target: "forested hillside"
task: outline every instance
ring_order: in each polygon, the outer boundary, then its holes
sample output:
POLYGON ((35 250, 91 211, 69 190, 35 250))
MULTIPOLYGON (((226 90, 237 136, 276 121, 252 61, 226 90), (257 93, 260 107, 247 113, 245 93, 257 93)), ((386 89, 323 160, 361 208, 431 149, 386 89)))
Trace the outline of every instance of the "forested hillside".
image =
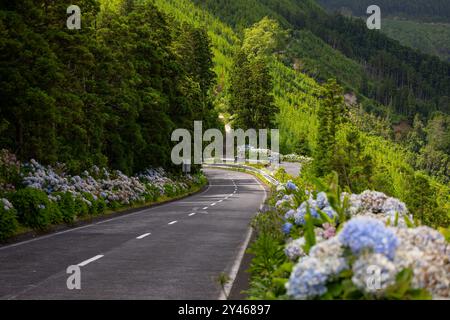
MULTIPOLYGON (((271 47, 266 53, 273 85, 272 91, 278 112, 274 125, 280 129, 281 149, 283 153, 296 152, 300 154, 329 159, 328 168, 338 172, 342 183, 354 191, 358 191, 370 188, 381 191, 406 201, 412 207, 423 212, 436 213, 435 218, 445 220, 450 210, 449 187, 414 170, 418 156, 407 148, 389 140, 391 133, 389 124, 355 106, 351 107, 349 115, 352 124, 348 123, 336 132, 336 143, 324 149, 333 150, 340 156, 331 160, 328 152, 320 154, 321 121, 322 116, 319 111, 322 107, 324 87, 308 75, 288 58, 287 52, 298 46, 306 55, 299 55, 300 64, 305 62, 302 57, 308 57, 315 66, 331 78, 336 70, 348 75, 348 81, 364 74, 360 65, 327 45, 309 32, 300 30, 305 35, 299 39, 299 44, 293 41, 288 44, 289 49, 285 49, 286 40, 282 21, 277 25, 262 20, 242 31, 241 41, 232 41, 236 52, 246 49, 250 43, 256 44, 258 49, 271 47), (428 195, 416 202, 417 188, 423 187, 428 195), (268 34, 280 38, 273 42, 267 40, 268 34), (324 48, 332 58, 327 59, 324 48)), ((166 1, 160 0, 156 4, 182 21, 200 18, 205 23, 216 44, 226 43, 225 38, 215 26, 222 24, 212 14, 193 6, 189 0, 166 1)), ((238 54, 230 56, 226 51, 228 46, 217 46, 216 59, 220 65, 226 65, 234 60, 234 70, 226 78, 231 80, 225 86, 227 94, 222 97, 225 105, 232 104, 236 89, 229 90, 241 83, 240 93, 247 91, 245 78, 232 80, 242 72, 242 66, 238 54)), ((445 145, 439 137, 434 146, 428 150, 436 155, 432 160, 422 160, 428 163, 434 163, 435 169, 444 170, 438 175, 444 179, 448 174, 448 159, 444 152, 441 158, 446 160, 436 162, 437 152, 445 145)), ((436 131, 422 129, 421 134, 437 137, 448 134, 443 119, 433 121, 436 131)), ((239 15, 251 13, 240 10, 239 15)), ((223 9, 231 10, 229 6, 224 5, 223 9)), ((238 32, 232 39, 239 39, 238 32)), ((227 14, 219 11, 218 16, 227 14)), ((226 72, 229 68, 220 68, 226 72)))
MULTIPOLYGON (((356 89, 366 96, 384 105, 389 105, 393 113, 412 120, 415 114, 419 113, 427 117, 434 111, 439 110, 448 113, 450 108, 448 98, 450 90, 450 64, 442 62, 437 58, 420 54, 408 48, 400 46, 396 41, 392 40, 378 32, 368 30, 364 22, 357 19, 351 19, 338 15, 329 15, 313 1, 304 1, 284 0, 281 5, 278 1, 268 0, 257 1, 253 0, 243 1, 201 1, 193 0, 198 4, 206 7, 209 11, 218 16, 238 30, 248 26, 266 16, 272 17, 278 20, 283 27, 292 29, 306 29, 325 43, 361 65, 364 69, 364 77, 358 82, 358 78, 351 83, 352 89, 356 89)), ((339 72, 336 77, 345 84, 345 77, 339 72)), ((292 60, 300 56, 294 52, 288 56, 292 60)), ((319 73, 317 76, 322 80, 326 80, 327 76, 319 73)), ((308 65, 308 61, 304 61, 307 68, 315 68, 308 65)), ((296 35, 291 38, 296 42, 296 35)))
MULTIPOLYGON (((375 4, 382 8, 383 15, 407 18, 415 20, 420 19, 426 21, 433 21, 450 22, 450 3, 445 0, 380 0, 375 4)), ((332 10, 337 11, 345 8, 350 13, 356 16, 364 16, 368 7, 375 2, 368 0, 318 0, 319 3, 332 10)))
MULTIPOLYGON (((381 9, 382 23, 381 32, 398 41, 403 45, 413 48, 418 49, 420 52, 440 57, 444 61, 450 62, 450 43, 449 39, 450 31, 450 4, 446 1, 408 1, 399 0, 395 1, 381 1, 377 3, 381 9)), ((337 0, 320 0, 319 3, 330 12, 340 12, 345 15, 366 18, 367 16, 366 11, 368 7, 373 2, 367 1, 337 0)))
POLYGON ((127 0, 120 5, 105 7, 101 11, 99 2, 91 0, 79 1, 83 17, 81 30, 67 30, 66 25, 68 1, 26 1, 2 3, 0 14, 0 146, 16 153, 22 161, 34 158, 46 164, 64 162, 72 172, 79 172, 94 165, 107 166, 130 174, 151 166, 170 166, 171 134, 174 128, 192 128, 194 119, 203 119, 206 125, 214 125, 217 119, 210 97, 216 78, 213 68, 211 41, 204 29, 176 22, 158 10, 148 1, 137 4, 127 0))
POLYGON ((410 47, 415 48, 424 53, 441 57, 442 60, 450 62, 450 23, 438 23, 434 22, 426 23, 409 20, 404 20, 395 18, 389 19, 387 18, 383 20, 383 26, 381 31, 393 39, 397 40, 402 44, 410 47))

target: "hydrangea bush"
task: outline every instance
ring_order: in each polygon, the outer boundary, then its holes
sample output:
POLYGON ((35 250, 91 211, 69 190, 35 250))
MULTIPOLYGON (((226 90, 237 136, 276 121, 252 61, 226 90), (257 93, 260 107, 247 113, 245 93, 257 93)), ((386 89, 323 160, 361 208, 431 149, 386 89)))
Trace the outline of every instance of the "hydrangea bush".
POLYGON ((275 298, 282 297, 294 299, 413 299, 450 298, 450 246, 444 235, 438 231, 415 222, 404 203, 379 192, 367 191, 360 194, 339 193, 335 195, 328 193, 307 191, 291 182, 278 187, 275 198, 276 202, 274 208, 282 218, 281 232, 285 238, 284 253, 287 261, 279 267, 281 271, 274 272, 277 276, 273 281, 271 290, 278 293, 275 298), (285 289, 281 291, 281 282, 285 289), (283 275, 281 280, 279 274, 283 275))
POLYGON ((18 226, 18 223, 16 219, 16 211, 10 201, 4 198, 0 198, 0 241, 5 239, 14 234, 18 226))
POLYGON ((123 207, 157 201, 161 198, 171 198, 187 192, 194 185, 198 185, 204 182, 204 178, 199 175, 186 175, 181 178, 173 179, 162 169, 148 169, 135 176, 130 177, 119 171, 113 171, 95 166, 79 175, 73 176, 66 173, 63 164, 57 164, 53 167, 43 165, 34 160, 23 164, 19 163, 12 154, 2 151, 0 157, 1 178, 0 183, 0 196, 5 197, 0 204, 0 238, 4 239, 10 236, 17 228, 17 221, 28 227, 38 229, 45 229, 49 224, 72 223, 79 217, 102 214, 108 209, 114 210, 123 207), (8 186, 7 180, 15 178, 15 185, 8 186), (12 228, 6 228, 9 224, 12 228))

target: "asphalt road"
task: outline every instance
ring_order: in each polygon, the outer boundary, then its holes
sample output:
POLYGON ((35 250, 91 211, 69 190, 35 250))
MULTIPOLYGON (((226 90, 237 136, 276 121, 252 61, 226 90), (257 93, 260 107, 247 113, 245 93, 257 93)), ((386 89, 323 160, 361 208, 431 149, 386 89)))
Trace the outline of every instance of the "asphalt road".
POLYGON ((243 253, 249 237, 249 223, 263 202, 265 195, 264 187, 252 176, 245 173, 207 169, 210 186, 204 192, 181 200, 97 223, 0 248, 0 299, 218 299, 223 296, 217 278, 223 272, 233 277, 237 271, 239 259, 243 253), (70 265, 79 265, 81 272, 81 289, 69 290, 66 283, 69 275, 66 271, 70 265))
POLYGON ((301 165, 299 163, 283 162, 279 165, 284 168, 288 174, 294 177, 298 177, 300 174, 301 165))

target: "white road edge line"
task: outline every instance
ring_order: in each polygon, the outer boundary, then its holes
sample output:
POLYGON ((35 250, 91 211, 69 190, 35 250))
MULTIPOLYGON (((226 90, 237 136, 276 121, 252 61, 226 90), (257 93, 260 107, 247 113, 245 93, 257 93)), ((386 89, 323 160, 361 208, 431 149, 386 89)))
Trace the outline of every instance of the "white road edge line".
POLYGON ((193 213, 189 214, 189 216, 192 216, 196 214, 197 213, 193 213))
POLYGON ((179 221, 171 221, 173 222, 169 222, 168 225, 172 225, 178 222, 179 221))
POLYGON ((136 239, 140 240, 150 235, 151 235, 151 233, 147 233, 145 234, 144 234, 140 236, 136 237, 136 239))
POLYGON ((79 267, 83 267, 89 264, 90 263, 95 261, 105 256, 103 255, 98 255, 94 257, 93 257, 78 264, 79 267))

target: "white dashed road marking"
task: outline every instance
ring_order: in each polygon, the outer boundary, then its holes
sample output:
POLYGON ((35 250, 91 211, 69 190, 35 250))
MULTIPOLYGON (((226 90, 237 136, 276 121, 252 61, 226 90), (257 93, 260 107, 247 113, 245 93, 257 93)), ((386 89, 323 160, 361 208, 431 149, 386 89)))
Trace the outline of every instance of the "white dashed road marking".
POLYGON ((168 224, 168 225, 172 225, 178 222, 179 221, 173 221, 169 223, 168 224))
POLYGON ((147 233, 145 234, 144 234, 140 236, 139 236, 135 239, 139 239, 139 240, 144 238, 150 235, 151 235, 151 233, 147 233))
POLYGON ((189 216, 192 216, 196 214, 197 213, 193 213, 189 214, 189 216))
POLYGON ((103 255, 98 255, 94 257, 84 261, 78 264, 79 267, 83 267, 89 264, 90 263, 95 261, 105 256, 103 255))

